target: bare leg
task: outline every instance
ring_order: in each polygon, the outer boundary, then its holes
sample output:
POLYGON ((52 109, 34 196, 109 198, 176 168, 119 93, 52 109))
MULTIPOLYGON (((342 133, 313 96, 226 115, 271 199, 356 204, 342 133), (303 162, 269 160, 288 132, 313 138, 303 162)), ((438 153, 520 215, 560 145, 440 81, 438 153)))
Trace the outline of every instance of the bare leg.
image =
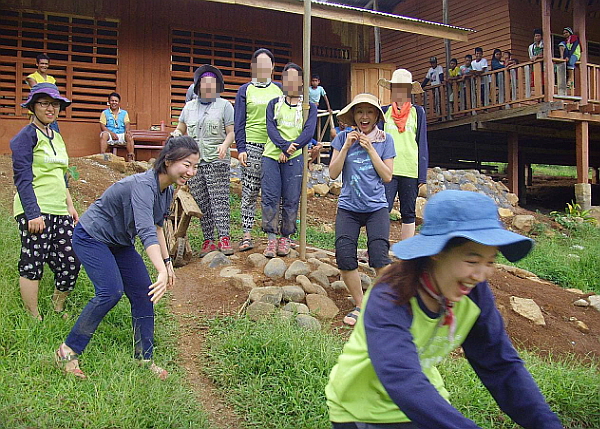
POLYGON ((134 158, 134 141, 131 134, 126 132, 125 136, 127 151, 130 156, 128 160, 129 162, 130 158, 132 161, 134 158))
POLYGON ((348 289, 355 302, 355 306, 359 308, 362 306, 363 294, 359 273, 357 269, 349 271, 341 270, 341 277, 348 289))
POLYGON ((35 319, 42 320, 38 307, 38 300, 39 280, 31 280, 20 276, 19 281, 21 296, 27 312, 35 319))
POLYGON ((65 307, 65 302, 67 297, 69 293, 68 291, 64 292, 55 289, 52 297, 52 301, 54 306, 54 311, 56 312, 60 312, 64 311, 65 307))
POLYGON ((108 145, 109 134, 105 132, 104 131, 101 135, 100 140, 100 153, 104 154, 107 151, 108 145))
POLYGON ((415 234, 415 223, 403 223, 401 226, 401 240, 405 240, 406 239, 414 236, 415 234))

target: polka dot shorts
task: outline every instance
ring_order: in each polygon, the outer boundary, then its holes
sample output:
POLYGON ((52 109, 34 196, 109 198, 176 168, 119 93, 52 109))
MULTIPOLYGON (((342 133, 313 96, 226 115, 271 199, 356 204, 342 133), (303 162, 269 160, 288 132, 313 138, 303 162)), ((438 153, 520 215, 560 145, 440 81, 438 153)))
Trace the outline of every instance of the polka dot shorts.
POLYGON ((42 233, 33 234, 28 231, 28 222, 23 214, 16 217, 21 239, 21 253, 18 267, 20 276, 32 280, 41 280, 43 273, 44 263, 48 263, 50 269, 54 272, 56 289, 63 292, 73 290, 80 270, 80 263, 73 250, 71 242, 74 227, 72 217, 67 215, 60 215, 42 214, 46 226, 42 233))

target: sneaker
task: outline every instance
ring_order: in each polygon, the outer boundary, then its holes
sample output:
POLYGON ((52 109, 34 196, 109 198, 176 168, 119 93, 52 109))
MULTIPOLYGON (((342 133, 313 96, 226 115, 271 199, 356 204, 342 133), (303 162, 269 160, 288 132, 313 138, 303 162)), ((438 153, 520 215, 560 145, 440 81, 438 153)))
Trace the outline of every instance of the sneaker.
POLYGON ((231 244, 230 239, 228 236, 224 236, 219 239, 218 247, 221 252, 225 255, 231 255, 235 252, 231 244))
POLYGON ((213 240, 204 240, 200 254, 201 258, 205 256, 210 252, 218 250, 218 249, 213 240))
POLYGON ((278 240, 277 247, 277 256, 287 256, 290 252, 290 239, 286 237, 282 237, 278 240))
POLYGON ((273 258, 276 256, 277 248, 277 240, 275 239, 270 239, 272 240, 268 240, 268 243, 266 248, 263 253, 264 256, 268 258, 273 258))

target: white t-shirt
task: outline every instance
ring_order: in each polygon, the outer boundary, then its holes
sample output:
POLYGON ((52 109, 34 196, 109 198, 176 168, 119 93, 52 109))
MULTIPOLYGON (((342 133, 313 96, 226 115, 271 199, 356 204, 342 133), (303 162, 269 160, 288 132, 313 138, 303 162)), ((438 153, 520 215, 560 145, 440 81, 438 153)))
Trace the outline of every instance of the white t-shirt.
POLYGON ((437 85, 441 83, 440 79, 440 75, 444 73, 442 65, 438 65, 435 69, 431 67, 429 69, 426 75, 426 79, 429 79, 429 83, 432 85, 437 85))
POLYGON ((488 64, 487 59, 483 58, 478 62, 476 59, 471 62, 471 66, 472 70, 479 71, 483 71, 488 68, 488 64))

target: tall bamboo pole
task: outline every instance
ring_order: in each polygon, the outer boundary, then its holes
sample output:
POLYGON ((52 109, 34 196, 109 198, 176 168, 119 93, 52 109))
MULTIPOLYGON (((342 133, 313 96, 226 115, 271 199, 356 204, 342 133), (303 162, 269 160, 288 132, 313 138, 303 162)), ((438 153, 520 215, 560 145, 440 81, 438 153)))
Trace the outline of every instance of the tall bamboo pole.
MULTIPOLYGON (((303 114, 304 124, 307 120, 310 106, 309 101, 309 90, 311 75, 311 6, 311 0, 304 0, 303 29, 303 114)), ((306 255, 306 240, 307 218, 307 194, 308 172, 307 166, 308 164, 308 153, 307 146, 302 147, 302 154, 304 161, 303 169, 302 188, 300 206, 300 258, 305 259, 306 255)))

